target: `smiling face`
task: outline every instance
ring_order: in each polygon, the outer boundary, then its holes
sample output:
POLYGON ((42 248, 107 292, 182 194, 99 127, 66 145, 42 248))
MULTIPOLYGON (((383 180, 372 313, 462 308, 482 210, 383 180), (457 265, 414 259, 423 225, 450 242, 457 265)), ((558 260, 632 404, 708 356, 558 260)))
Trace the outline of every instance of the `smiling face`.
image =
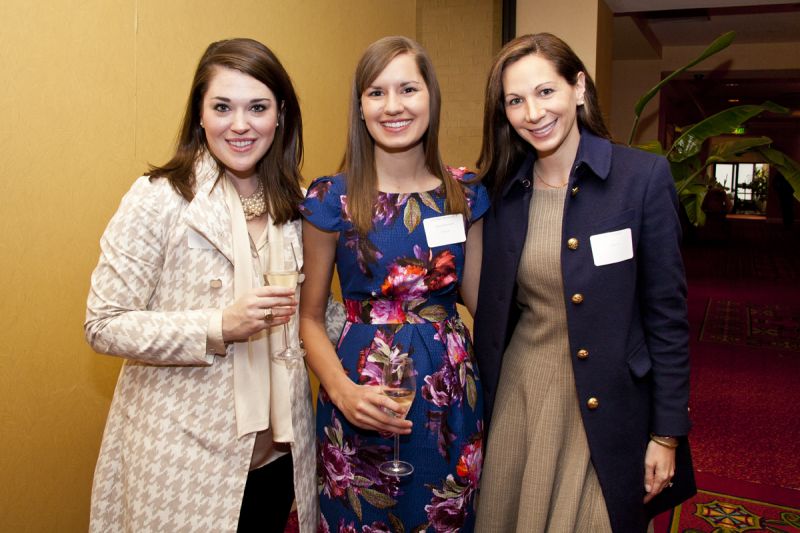
POLYGON ((255 174, 256 165, 271 147, 277 126, 278 114, 278 104, 272 91, 263 83, 252 77, 237 70, 216 66, 216 70, 210 81, 202 103, 201 118, 209 150, 221 162, 229 173, 238 178, 250 178, 255 174))
POLYGON ((539 55, 530 54, 507 66, 502 75, 504 107, 507 119, 516 132, 535 149, 540 158, 560 153, 573 157, 577 150, 580 135, 577 120, 577 106, 583 104, 585 85, 583 72, 579 73, 575 85, 571 85, 556 70, 552 62, 539 55))
POLYGON ((428 88, 413 56, 406 52, 395 57, 364 90, 360 99, 361 110, 366 127, 375 142, 375 148, 389 152, 401 152, 418 147, 422 149, 421 141, 429 126, 430 114, 430 98, 428 88))

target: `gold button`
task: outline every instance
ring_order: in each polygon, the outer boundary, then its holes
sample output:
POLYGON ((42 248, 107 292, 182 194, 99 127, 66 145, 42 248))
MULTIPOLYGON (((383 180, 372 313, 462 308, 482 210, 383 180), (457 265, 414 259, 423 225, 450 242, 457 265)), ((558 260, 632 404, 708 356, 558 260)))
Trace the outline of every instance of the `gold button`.
POLYGON ((574 238, 569 238, 567 242, 567 245, 570 250, 575 250, 579 247, 579 243, 578 239, 573 237, 574 238))
POLYGON ((576 186, 571 189, 571 196, 573 196, 573 197, 577 195, 579 191, 579 187, 577 186, 576 186))
POLYGON ((577 304, 579 304, 583 302, 584 298, 582 294, 578 293, 575 293, 571 298, 572 303, 577 304))
POLYGON ((579 349, 577 353, 577 357, 580 359, 587 359, 589 355, 589 354, 588 350, 584 349, 579 349))
POLYGON ((598 408, 599 406, 599 400, 594 397, 590 397, 587 402, 587 406, 590 410, 594 410, 598 408))
POLYGON ((210 281, 210 287, 214 289, 218 289, 218 288, 222 287, 222 281, 219 279, 214 279, 210 281))

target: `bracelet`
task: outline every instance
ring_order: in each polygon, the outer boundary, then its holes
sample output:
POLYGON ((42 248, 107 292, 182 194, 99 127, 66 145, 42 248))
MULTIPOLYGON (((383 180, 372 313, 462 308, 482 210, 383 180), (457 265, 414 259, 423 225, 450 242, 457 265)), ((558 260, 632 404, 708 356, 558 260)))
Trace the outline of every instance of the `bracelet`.
POLYGON ((650 439, 654 442, 658 444, 667 448, 674 449, 678 447, 679 443, 677 438, 669 436, 659 436, 652 433, 650 435, 650 439))

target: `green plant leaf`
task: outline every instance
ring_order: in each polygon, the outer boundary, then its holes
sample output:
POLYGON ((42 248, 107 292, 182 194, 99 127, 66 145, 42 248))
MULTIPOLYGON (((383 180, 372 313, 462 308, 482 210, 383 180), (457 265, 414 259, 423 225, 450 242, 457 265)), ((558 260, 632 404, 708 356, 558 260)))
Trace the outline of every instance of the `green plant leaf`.
POLYGON ((680 202, 683 206, 690 222, 695 226, 703 226, 705 223, 705 214, 702 209, 702 205, 707 189, 703 188, 702 192, 695 193, 683 191, 685 193, 680 195, 680 202))
POLYGON ((652 153, 659 155, 664 155, 664 150, 659 141, 655 139, 654 141, 650 141, 644 144, 636 145, 633 147, 635 148, 652 153))
POLYGON ((684 180, 688 177, 695 174, 697 168, 701 165, 699 157, 698 155, 685 161, 679 162, 670 162, 671 171, 673 178, 676 182, 680 182, 684 180))
POLYGON ((760 137, 737 139, 716 144, 710 151, 709 157, 706 161, 706 165, 727 161, 744 152, 750 151, 754 148, 760 146, 765 146, 771 144, 772 140, 768 137, 760 137))
POLYGON ((800 164, 781 152, 772 148, 762 146, 755 149, 766 159, 769 164, 775 167, 780 172, 793 188, 795 198, 800 202, 800 164))
POLYGON ((708 138, 730 132, 736 127, 753 117, 765 111, 770 111, 776 113, 788 113, 788 109, 771 102, 766 102, 760 105, 748 105, 738 106, 724 110, 686 129, 674 143, 666 155, 671 161, 680 162, 698 153, 704 143, 708 138))
POLYGON ((709 57, 728 47, 733 41, 735 37, 735 32, 731 31, 723 34, 715 40, 696 58, 684 66, 674 71, 655 86, 639 99, 634 108, 634 112, 635 120, 627 144, 631 145, 633 141, 641 114, 645 107, 652 99, 663 87, 667 83, 676 76, 703 61, 709 57))

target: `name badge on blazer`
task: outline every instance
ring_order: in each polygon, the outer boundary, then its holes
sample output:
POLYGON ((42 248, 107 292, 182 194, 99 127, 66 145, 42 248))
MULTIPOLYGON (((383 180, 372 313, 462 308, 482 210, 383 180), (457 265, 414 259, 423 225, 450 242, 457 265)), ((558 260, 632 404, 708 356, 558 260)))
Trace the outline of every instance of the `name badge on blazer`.
POLYGON ((453 214, 430 218, 423 220, 423 224, 426 237, 429 248, 451 244, 464 242, 466 239, 463 216, 460 214, 453 214))
POLYGON ((190 249, 213 249, 214 247, 205 237, 192 228, 188 228, 188 245, 190 249))
POLYGON ((590 236, 590 243, 595 266, 602 266, 621 262, 633 258, 632 235, 630 227, 621 230, 605 233, 590 236))

